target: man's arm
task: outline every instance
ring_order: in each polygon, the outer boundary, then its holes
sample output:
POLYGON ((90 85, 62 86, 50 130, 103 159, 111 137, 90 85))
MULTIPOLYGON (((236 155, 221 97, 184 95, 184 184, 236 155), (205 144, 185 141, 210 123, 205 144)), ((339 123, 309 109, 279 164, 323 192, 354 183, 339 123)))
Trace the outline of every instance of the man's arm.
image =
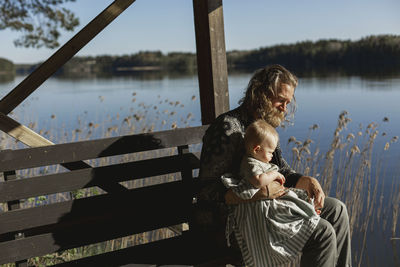
POLYGON ((274 153, 274 156, 272 160, 274 164, 278 165, 279 169, 279 172, 283 174, 286 178, 285 187, 294 187, 306 190, 310 198, 314 198, 315 208, 318 209, 322 208, 324 204, 325 195, 323 191, 321 186, 316 178, 308 176, 304 176, 303 174, 298 173, 290 167, 288 163, 284 160, 280 146, 279 143, 274 153))
POLYGON ((207 130, 203 138, 203 143, 200 162, 200 170, 199 177, 203 179, 215 178, 215 183, 203 189, 199 196, 202 199, 220 202, 224 202, 225 200, 224 196, 227 190, 221 182, 220 178, 223 174, 230 173, 237 173, 243 153, 243 137, 238 122, 230 118, 218 118, 207 130))

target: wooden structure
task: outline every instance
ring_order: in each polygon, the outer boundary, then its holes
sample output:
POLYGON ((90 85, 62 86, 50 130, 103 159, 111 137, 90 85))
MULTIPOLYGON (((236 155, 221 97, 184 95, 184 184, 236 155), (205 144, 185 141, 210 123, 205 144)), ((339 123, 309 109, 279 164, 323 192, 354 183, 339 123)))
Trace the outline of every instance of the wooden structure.
POLYGON ((191 171, 199 167, 198 154, 189 152, 189 145, 200 143, 207 126, 189 128, 159 132, 118 137, 41 147, 0 152, 0 160, 3 164, 0 169, 4 174, 5 182, 0 184, 0 202, 7 202, 10 211, 0 213, 0 263, 16 262, 18 266, 24 266, 27 259, 40 255, 44 255, 167 227, 174 229, 176 235, 172 237, 76 260, 58 265, 89 266, 117 266, 133 264, 172 264, 213 266, 233 260, 232 251, 218 247, 215 243, 198 234, 192 220, 198 207, 195 201, 196 193, 208 182, 194 179, 191 171), (164 175, 170 173, 180 173, 182 180, 129 189, 116 193, 110 193, 58 202, 51 204, 19 209, 19 200, 37 196, 66 192, 97 186, 108 188, 116 188, 112 185, 122 182, 160 175, 164 175), (78 169, 68 172, 41 175, 24 179, 16 179, 16 170, 66 163, 70 166, 82 160, 102 158, 167 148, 176 148, 177 153, 173 155, 158 156, 140 160, 130 161, 117 164, 103 164, 98 167, 78 169))
MULTIPOLYGON (((31 148, 0 152, 0 173, 3 173, 4 181, 0 183, 0 202, 7 202, 8 210, 0 213, 0 263, 16 262, 17 266, 26 266, 28 258, 95 243, 163 227, 189 223, 189 231, 184 231, 178 236, 170 239, 86 258, 69 264, 85 266, 116 266, 134 263, 182 264, 204 264, 211 261, 213 266, 229 261, 229 251, 219 251, 211 243, 196 235, 191 223, 194 205, 193 198, 202 184, 192 177, 192 169, 198 168, 198 159, 188 151, 188 145, 200 142, 206 126, 148 134, 127 136, 75 143, 56 145, 8 116, 23 101, 83 47, 132 4, 135 0, 116 0, 111 4, 0 101, 0 129, 31 148), (36 196, 71 191, 97 185, 107 193, 98 196, 72 200, 26 209, 19 209, 21 199, 36 196), (178 155, 108 166, 94 167, 83 161, 85 160, 172 147, 177 147, 178 155), (173 172, 181 173, 182 180, 177 182, 130 190, 118 182, 173 172), (52 165, 58 163, 70 171, 24 179, 17 179, 16 170, 52 165)), ((227 81, 227 70, 224 35, 222 0, 193 0, 202 120, 204 126, 213 121, 215 117, 229 108, 227 81)))

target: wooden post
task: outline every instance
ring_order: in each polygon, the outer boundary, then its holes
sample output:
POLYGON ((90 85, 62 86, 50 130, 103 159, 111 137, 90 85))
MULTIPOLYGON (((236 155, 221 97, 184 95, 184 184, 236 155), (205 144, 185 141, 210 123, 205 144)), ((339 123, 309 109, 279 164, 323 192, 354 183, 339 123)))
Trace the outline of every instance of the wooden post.
POLYGON ((193 0, 197 55, 198 74, 200 93, 201 111, 203 124, 209 124, 219 115, 229 110, 229 101, 227 69, 223 16, 222 0, 193 0))
MULTIPOLYGON (((190 166, 190 163, 189 162, 185 162, 184 165, 188 167, 181 171, 181 176, 183 181, 190 181, 193 177, 192 173, 192 169, 188 166, 190 166)), ((189 147, 188 145, 184 145, 182 146, 178 146, 178 155, 184 156, 184 155, 189 153, 189 147)))
MULTIPOLYGON (((189 160, 184 160, 182 164, 182 166, 186 166, 188 168, 183 168, 181 172, 181 177, 182 181, 189 185, 193 180, 192 170, 188 161, 189 160)), ((185 231, 189 229, 189 225, 191 224, 191 221, 188 221, 188 223, 184 223, 177 225, 167 227, 174 232, 176 234, 181 234, 185 231)), ((178 155, 182 156, 182 157, 189 153, 189 146, 187 145, 181 145, 183 146, 178 146, 178 155)), ((185 201, 192 202, 193 200, 190 193, 190 199, 185 200, 185 201)))
MULTIPOLYGON (((10 211, 20 209, 20 201, 18 200, 13 200, 15 201, 11 201, 7 202, 7 207, 9 212, 10 211)), ((9 181, 18 179, 15 171, 8 171, 3 173, 4 177, 4 181, 9 181)), ((18 267, 28 267, 27 260, 22 260, 20 261, 15 262, 15 266, 18 267)), ((16 239, 20 239, 24 238, 24 234, 22 233, 16 233, 13 238, 16 239)))

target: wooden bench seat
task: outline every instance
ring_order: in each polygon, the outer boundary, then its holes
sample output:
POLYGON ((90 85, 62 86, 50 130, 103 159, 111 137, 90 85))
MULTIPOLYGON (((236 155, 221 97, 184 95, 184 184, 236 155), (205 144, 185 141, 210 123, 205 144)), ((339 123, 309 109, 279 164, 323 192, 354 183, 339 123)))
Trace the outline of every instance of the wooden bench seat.
POLYGON ((193 176, 193 171, 199 168, 199 150, 192 152, 190 145, 200 144, 207 125, 190 128, 93 140, 35 148, 0 151, 0 170, 3 174, 4 181, 0 181, 0 203, 6 203, 7 209, 0 212, 0 264, 16 262, 18 267, 27 265, 27 259, 99 243, 164 228, 179 229, 175 235, 146 243, 58 264, 80 266, 119 266, 133 264, 174 264, 216 266, 231 262, 233 258, 232 251, 218 247, 209 238, 198 234, 192 224, 194 212, 197 204, 195 200, 196 194, 207 181, 200 181, 193 176), (59 164, 69 169, 47 174, 46 167, 59 164), (80 189, 100 187, 99 194, 76 194, 80 189), (27 205, 25 200, 47 195, 39 205, 27 205), (70 191, 74 197, 55 201, 51 199, 57 194, 68 195, 70 191), (21 177, 21 173, 25 173, 33 168, 37 168, 33 176, 21 177), (131 187, 125 185, 125 181, 142 181, 131 187), (176 175, 174 179, 161 177, 172 174, 176 175), (186 229, 182 228, 182 224, 187 225, 186 229))

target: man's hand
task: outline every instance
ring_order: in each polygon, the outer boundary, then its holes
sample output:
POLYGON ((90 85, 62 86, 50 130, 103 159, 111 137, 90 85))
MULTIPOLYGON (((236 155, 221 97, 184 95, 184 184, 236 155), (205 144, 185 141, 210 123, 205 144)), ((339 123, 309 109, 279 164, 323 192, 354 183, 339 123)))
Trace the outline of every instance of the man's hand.
POLYGON ((306 190, 310 198, 314 198, 314 203, 316 211, 322 208, 323 208, 324 204, 325 195, 320 184, 317 179, 314 178, 309 176, 302 176, 298 181, 295 187, 297 188, 306 190))
POLYGON ((282 186, 286 181, 285 177, 280 173, 278 171, 277 173, 274 180, 275 181, 279 182, 282 186))

